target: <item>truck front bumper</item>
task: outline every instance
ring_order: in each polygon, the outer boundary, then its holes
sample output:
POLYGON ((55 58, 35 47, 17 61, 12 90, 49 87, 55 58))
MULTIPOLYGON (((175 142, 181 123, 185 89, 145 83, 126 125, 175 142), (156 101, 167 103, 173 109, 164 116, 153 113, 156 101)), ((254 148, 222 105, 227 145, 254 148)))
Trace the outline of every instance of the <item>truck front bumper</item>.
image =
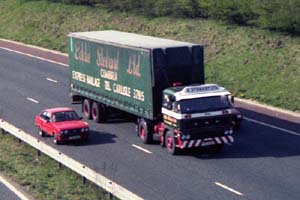
POLYGON ((184 131, 177 135, 177 144, 176 146, 181 149, 190 148, 194 148, 208 146, 215 145, 230 144, 234 143, 233 130, 230 128, 222 128, 222 129, 206 131, 195 130, 191 131, 184 131))
POLYGON ((233 136, 229 135, 225 136, 223 136, 207 138, 202 139, 188 140, 183 140, 179 139, 178 146, 176 146, 182 149, 189 148, 194 148, 208 146, 214 145, 231 144, 235 141, 234 140, 233 136))

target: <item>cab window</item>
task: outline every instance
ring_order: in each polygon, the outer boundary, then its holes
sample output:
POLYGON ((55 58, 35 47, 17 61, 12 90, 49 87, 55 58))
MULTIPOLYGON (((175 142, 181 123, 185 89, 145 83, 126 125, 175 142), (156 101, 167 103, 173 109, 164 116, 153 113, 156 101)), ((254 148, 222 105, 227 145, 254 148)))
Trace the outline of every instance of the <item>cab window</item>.
POLYGON ((170 98, 171 100, 170 95, 164 94, 163 96, 162 105, 164 108, 169 109, 168 107, 170 106, 168 106, 170 103, 170 98))
POLYGON ((169 110, 171 110, 175 112, 180 112, 180 104, 177 104, 179 103, 175 101, 175 96, 170 95, 166 95, 166 93, 163 97, 163 107, 169 110))

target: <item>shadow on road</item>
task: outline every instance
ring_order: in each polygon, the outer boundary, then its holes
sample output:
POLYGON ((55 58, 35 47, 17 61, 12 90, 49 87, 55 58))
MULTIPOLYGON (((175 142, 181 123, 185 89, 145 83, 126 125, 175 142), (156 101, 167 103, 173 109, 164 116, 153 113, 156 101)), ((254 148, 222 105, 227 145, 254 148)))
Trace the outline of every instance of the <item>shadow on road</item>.
POLYGON ((84 142, 77 141, 71 142, 69 143, 72 144, 80 146, 101 145, 104 144, 115 143, 115 140, 114 140, 117 136, 113 134, 104 132, 100 132, 92 130, 90 130, 89 138, 88 141, 84 142))

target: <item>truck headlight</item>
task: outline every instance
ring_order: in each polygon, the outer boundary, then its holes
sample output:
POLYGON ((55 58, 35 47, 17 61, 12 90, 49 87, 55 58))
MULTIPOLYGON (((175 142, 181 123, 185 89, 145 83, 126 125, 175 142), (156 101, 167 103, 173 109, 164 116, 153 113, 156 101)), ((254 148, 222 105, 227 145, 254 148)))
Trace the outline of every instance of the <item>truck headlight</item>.
POLYGON ((238 114, 237 117, 239 119, 243 118, 242 117, 242 115, 238 114))

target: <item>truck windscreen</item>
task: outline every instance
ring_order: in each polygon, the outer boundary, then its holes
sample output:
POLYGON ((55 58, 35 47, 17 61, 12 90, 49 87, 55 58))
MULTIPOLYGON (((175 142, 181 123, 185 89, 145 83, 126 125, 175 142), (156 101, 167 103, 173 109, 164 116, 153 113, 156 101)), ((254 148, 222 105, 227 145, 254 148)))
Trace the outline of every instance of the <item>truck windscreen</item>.
POLYGON ((231 105, 228 99, 228 96, 214 96, 210 97, 201 98, 193 99, 187 99, 179 101, 177 107, 179 112, 188 114, 195 113, 211 111, 215 111, 229 108, 232 106, 231 105))

